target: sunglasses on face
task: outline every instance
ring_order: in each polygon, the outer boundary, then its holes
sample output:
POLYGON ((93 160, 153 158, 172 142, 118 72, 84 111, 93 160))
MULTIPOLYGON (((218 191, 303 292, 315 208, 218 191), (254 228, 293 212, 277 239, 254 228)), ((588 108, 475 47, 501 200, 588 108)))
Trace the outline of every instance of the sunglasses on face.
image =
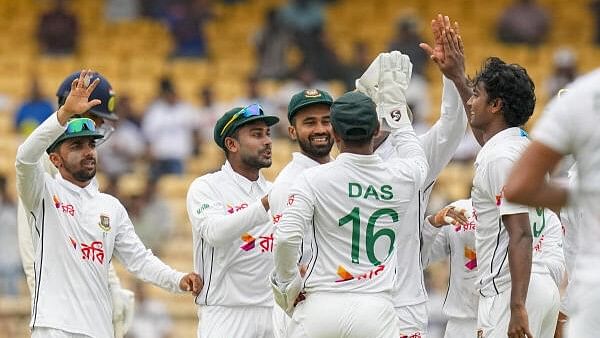
POLYGON ((66 134, 72 134, 81 132, 84 130, 86 130, 94 132, 96 131, 96 127, 94 121, 88 118, 76 118, 69 121, 68 124, 66 131, 66 134))
POLYGON ((245 107, 241 110, 233 115, 227 122, 223 127, 220 133, 221 137, 233 123, 235 121, 241 116, 246 118, 254 116, 259 116, 263 115, 263 111, 261 106, 260 105, 255 103, 245 107))

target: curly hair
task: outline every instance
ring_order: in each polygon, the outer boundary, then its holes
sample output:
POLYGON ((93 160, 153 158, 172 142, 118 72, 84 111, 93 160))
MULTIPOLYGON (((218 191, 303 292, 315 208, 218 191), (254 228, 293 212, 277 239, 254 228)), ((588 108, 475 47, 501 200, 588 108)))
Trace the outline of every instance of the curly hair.
POLYGON ((486 90, 488 97, 488 103, 498 98, 502 103, 502 112, 505 122, 511 127, 517 127, 521 126, 527 122, 533 113, 536 101, 535 92, 535 86, 524 67, 517 64, 508 64, 497 57, 489 57, 485 62, 482 68, 476 75, 474 79, 470 79, 470 84, 474 86, 481 83, 486 90))

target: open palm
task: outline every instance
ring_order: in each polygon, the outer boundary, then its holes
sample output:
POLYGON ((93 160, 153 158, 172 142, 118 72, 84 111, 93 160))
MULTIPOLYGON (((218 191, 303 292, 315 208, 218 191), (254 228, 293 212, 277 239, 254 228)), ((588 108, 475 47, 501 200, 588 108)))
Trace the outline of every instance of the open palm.
POLYGON ((83 70, 80 74, 79 78, 74 80, 71 85, 71 90, 65 101, 64 105, 61 107, 66 114, 70 117, 74 115, 85 113, 95 106, 101 103, 101 100, 96 99, 89 101, 89 97, 101 80, 98 78, 90 84, 89 81, 93 74, 92 70, 83 70))

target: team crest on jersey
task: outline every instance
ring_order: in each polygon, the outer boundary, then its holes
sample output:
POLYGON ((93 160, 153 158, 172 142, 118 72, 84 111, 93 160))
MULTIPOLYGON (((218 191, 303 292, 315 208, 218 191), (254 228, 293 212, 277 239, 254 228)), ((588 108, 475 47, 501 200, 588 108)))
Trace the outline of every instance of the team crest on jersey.
POLYGON ((100 217, 100 221, 98 224, 101 229, 105 232, 109 232, 111 229, 109 216, 105 214, 101 214, 100 217))

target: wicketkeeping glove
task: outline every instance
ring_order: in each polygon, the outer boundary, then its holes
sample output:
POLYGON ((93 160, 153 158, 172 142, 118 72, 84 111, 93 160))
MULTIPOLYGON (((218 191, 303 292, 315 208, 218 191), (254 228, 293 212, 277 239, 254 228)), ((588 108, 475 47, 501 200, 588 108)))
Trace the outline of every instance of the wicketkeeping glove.
POLYGON ((279 284, 276 280, 275 274, 274 270, 271 274, 269 279, 272 287, 275 302, 284 310, 289 317, 292 317, 295 307, 296 300, 300 294, 301 288, 301 278, 298 273, 290 282, 283 284, 279 284))
POLYGON ((367 69, 360 78, 355 80, 355 85, 357 90, 369 97, 377 104, 377 87, 379 80, 381 68, 381 63, 380 61, 383 55, 388 53, 380 53, 372 62, 367 69))
POLYGON ((134 293, 126 289, 120 288, 115 290, 111 290, 113 305, 113 322, 115 338, 123 338, 131 326, 134 316, 135 300, 134 293))
POLYGON ((412 73, 412 64, 408 56, 403 54, 398 51, 391 51, 393 52, 383 54, 380 61, 380 70, 377 88, 377 108, 378 116, 382 122, 382 128, 389 131, 411 123, 407 110, 406 94, 412 73))

